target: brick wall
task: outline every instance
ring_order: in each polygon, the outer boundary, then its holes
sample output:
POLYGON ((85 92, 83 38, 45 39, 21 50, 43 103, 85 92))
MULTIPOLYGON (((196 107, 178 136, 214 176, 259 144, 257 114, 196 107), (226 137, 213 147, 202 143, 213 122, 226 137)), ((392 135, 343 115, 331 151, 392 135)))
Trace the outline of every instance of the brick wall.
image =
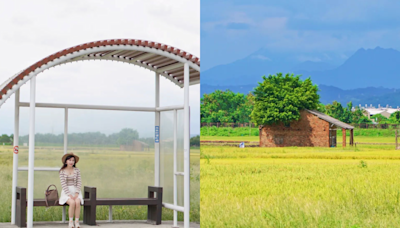
POLYGON ((306 146, 329 147, 329 127, 330 123, 324 120, 320 119, 316 116, 306 111, 301 111, 301 116, 299 121, 290 122, 290 126, 285 126, 282 124, 277 124, 260 127, 260 147, 274 147, 297 146, 306 146))

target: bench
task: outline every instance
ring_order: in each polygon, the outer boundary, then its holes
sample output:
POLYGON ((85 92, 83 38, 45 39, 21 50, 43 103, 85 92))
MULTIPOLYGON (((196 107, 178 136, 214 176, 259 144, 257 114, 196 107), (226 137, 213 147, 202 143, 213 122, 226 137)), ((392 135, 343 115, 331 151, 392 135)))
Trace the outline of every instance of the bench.
POLYGON ((84 208, 83 223, 89 225, 96 225, 96 206, 102 206, 109 205, 107 206, 118 205, 147 205, 148 207, 147 223, 155 225, 161 224, 162 206, 162 194, 163 190, 162 187, 156 187, 148 186, 148 198, 111 198, 113 199, 101 198, 97 199, 96 192, 96 187, 92 187, 84 186, 84 208), (156 197, 154 197, 154 193, 156 193, 156 197))
MULTIPOLYGON (((97 191, 96 187, 91 187, 85 186, 83 200, 84 198, 83 211, 83 223, 89 225, 96 225, 96 207, 106 205, 148 205, 148 210, 147 223, 155 225, 161 224, 162 206, 162 187, 156 187, 148 186, 148 198, 114 198, 110 199, 102 198, 97 199, 97 191), (154 193, 156 193, 156 198, 154 194, 154 193)), ((16 225, 19 227, 26 227, 26 210, 27 206, 26 193, 26 188, 20 187, 16 187, 16 225)), ((33 206, 46 206, 44 199, 34 199, 33 206)), ((57 204, 54 206, 65 206, 57 204)))

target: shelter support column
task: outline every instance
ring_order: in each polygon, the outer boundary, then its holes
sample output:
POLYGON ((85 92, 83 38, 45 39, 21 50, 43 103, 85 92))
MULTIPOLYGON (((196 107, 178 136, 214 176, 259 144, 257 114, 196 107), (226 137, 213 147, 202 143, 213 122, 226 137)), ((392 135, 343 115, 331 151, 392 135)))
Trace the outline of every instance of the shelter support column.
MULTIPOLYGON (((68 146, 67 147, 68 143, 68 108, 65 108, 64 121, 64 154, 67 154, 68 146)), ((62 222, 65 223, 66 221, 66 206, 63 206, 62 218, 62 222)))
POLYGON ((64 154, 68 153, 67 152, 68 138, 68 108, 65 108, 64 123, 64 154))
POLYGON ((342 143, 342 147, 346 147, 346 129, 342 128, 342 136, 343 142, 342 143))
MULTIPOLYGON (((160 145, 159 141, 160 131, 160 112, 156 110, 155 115, 155 165, 155 170, 154 168, 155 174, 155 186, 159 187, 160 185, 160 145)), ((160 103, 160 77, 159 73, 156 73, 155 78, 155 107, 158 108, 160 103)))
MULTIPOLYGON (((172 112, 174 112, 174 117, 173 122, 174 126, 174 144, 173 142, 174 149, 173 153, 174 159, 173 167, 174 171, 173 184, 173 196, 174 206, 177 206, 177 111, 176 109, 172 112)), ((173 227, 178 227, 177 222, 177 210, 174 210, 173 215, 173 227)))
POLYGON ((16 188, 18 181, 18 162, 19 142, 19 114, 20 106, 19 108, 20 94, 20 90, 18 89, 15 93, 15 105, 14 134, 13 143, 14 147, 13 154, 13 170, 12 191, 12 199, 11 220, 11 224, 15 224, 15 220, 16 214, 15 215, 16 201, 16 188))
POLYGON ((186 62, 184 65, 184 228, 189 228, 190 220, 190 130, 189 95, 189 64, 186 62))
POLYGON ((354 146, 354 136, 353 129, 350 129, 350 145, 353 146, 354 146))
POLYGON ((27 214, 27 228, 32 228, 33 224, 33 196, 34 190, 33 192, 34 184, 34 160, 35 138, 35 101, 36 79, 36 75, 34 75, 31 80, 30 83, 30 116, 29 120, 30 124, 29 139, 29 160, 28 165, 29 163, 28 170, 28 190, 27 209, 28 207, 27 214))

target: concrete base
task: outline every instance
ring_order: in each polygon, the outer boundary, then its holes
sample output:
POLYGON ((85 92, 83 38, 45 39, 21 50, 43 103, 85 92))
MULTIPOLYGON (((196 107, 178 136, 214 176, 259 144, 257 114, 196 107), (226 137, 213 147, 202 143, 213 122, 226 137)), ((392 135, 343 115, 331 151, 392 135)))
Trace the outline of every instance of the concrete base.
MULTIPOLYGON (((155 225, 147 224, 145 220, 122 220, 116 221, 111 222, 107 221, 97 221, 97 226, 91 226, 83 224, 81 220, 79 225, 83 228, 97 227, 110 228, 173 228, 173 221, 162 221, 162 225, 155 225)), ((48 228, 52 227, 57 228, 67 228, 69 223, 55 222, 34 222, 33 225, 34 228, 48 228)), ((9 223, 0 223, 0 228, 17 228, 17 226, 9 223)), ((200 224, 194 223, 190 223, 190 228, 200 228, 200 224)), ((178 222, 178 227, 183 227, 183 222, 178 222)))

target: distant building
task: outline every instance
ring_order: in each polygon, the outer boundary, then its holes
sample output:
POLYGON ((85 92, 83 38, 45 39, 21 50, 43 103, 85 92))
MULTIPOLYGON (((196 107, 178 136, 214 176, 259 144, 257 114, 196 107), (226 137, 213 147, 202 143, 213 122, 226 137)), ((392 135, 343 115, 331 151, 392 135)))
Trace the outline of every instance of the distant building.
POLYGON ((343 146, 346 146, 346 129, 351 130, 350 143, 352 146, 354 142, 353 131, 354 127, 318 111, 312 110, 304 110, 300 112, 300 120, 292 122, 288 125, 281 124, 263 125, 259 127, 259 147, 285 147, 289 146, 326 147, 336 147, 337 141, 337 131, 342 130, 344 136, 343 139, 343 146))
POLYGON ((372 107, 372 104, 371 107, 362 109, 364 110, 364 115, 368 117, 369 118, 374 115, 379 114, 380 114, 385 117, 388 118, 395 112, 400 110, 398 106, 395 110, 395 108, 389 107, 387 104, 386 108, 382 108, 379 104, 378 107, 379 108, 372 107))
POLYGON ((137 140, 133 140, 131 144, 127 145, 120 145, 120 151, 149 151, 149 145, 143 142, 137 140))

